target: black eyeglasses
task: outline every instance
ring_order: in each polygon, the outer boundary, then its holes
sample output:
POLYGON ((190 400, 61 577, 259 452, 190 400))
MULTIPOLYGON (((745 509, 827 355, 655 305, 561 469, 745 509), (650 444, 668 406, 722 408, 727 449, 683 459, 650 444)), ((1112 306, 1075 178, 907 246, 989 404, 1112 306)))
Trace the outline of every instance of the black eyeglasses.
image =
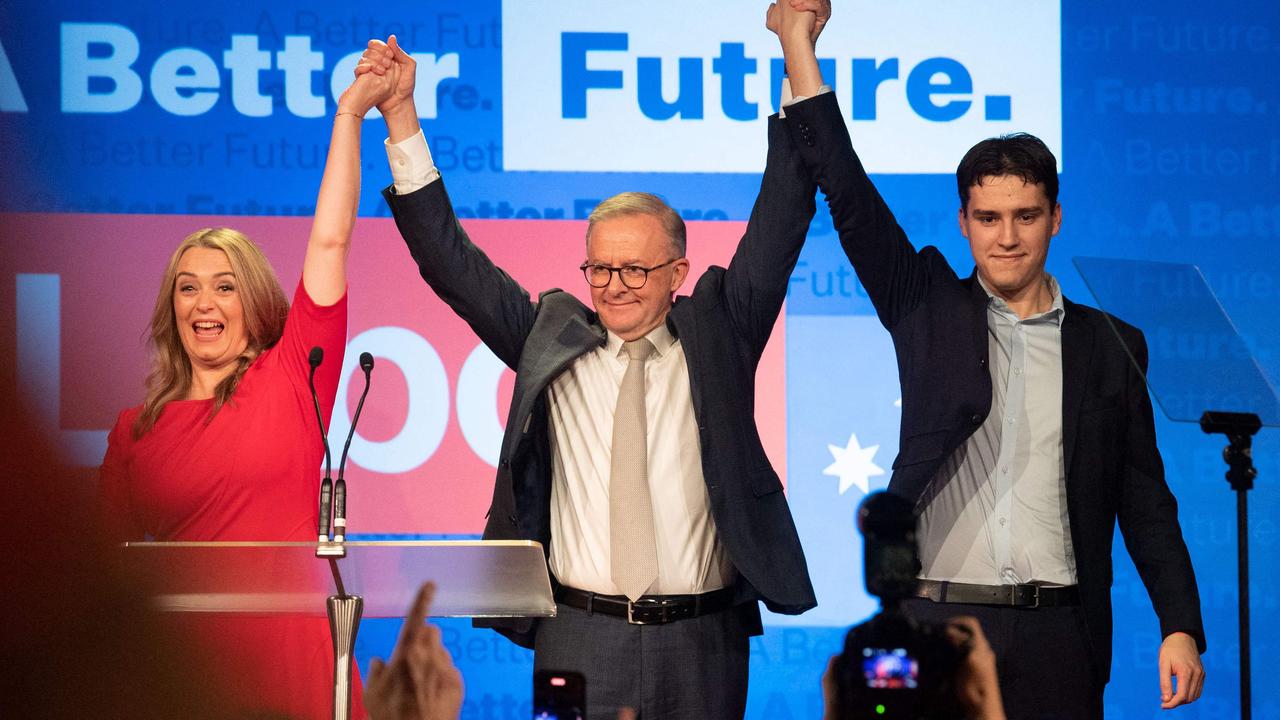
POLYGON ((645 285, 650 272, 672 264, 682 258, 674 258, 661 264, 646 268, 641 266, 631 265, 616 267, 598 264, 585 263, 580 266, 586 280, 592 287, 601 288, 609 286, 613 273, 617 272, 623 285, 630 289, 639 289, 645 285))

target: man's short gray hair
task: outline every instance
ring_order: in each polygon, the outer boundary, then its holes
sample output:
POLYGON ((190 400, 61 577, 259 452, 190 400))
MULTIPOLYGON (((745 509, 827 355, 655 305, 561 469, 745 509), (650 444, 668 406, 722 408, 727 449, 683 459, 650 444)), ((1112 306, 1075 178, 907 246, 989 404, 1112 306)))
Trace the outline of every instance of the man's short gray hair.
POLYGON ((678 213, 659 197, 653 194, 641 192, 623 192, 606 199, 598 204, 589 216, 586 236, 588 243, 595 224, 600 221, 628 215, 647 215, 657 218, 671 242, 677 258, 685 256, 687 243, 685 223, 678 213))

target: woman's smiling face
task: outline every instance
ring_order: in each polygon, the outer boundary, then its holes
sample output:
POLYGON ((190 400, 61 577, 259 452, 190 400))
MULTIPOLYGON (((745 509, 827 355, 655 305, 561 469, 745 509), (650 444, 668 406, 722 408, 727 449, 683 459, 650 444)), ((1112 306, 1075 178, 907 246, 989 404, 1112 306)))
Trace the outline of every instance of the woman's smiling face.
POLYGON ((194 247, 183 253, 178 265, 173 295, 174 313, 179 335, 193 369, 219 370, 231 366, 248 347, 248 339, 237 281, 228 258, 222 250, 194 247))

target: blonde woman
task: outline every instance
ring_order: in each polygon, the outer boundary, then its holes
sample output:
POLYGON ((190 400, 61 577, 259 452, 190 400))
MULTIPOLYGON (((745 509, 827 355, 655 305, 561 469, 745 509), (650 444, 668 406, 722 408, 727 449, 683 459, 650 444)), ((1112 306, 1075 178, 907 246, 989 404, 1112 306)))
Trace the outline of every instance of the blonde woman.
MULTIPOLYGON (((114 427, 100 475, 103 504, 109 522, 123 538, 169 540, 306 540, 315 538, 321 449, 308 382, 310 348, 320 346, 326 354, 314 381, 326 421, 333 407, 346 340, 346 259, 358 204, 361 123, 366 111, 387 97, 395 81, 391 76, 364 73, 341 95, 300 281, 290 305, 264 254, 242 233, 221 227, 192 232, 175 250, 164 273, 150 326, 153 362, 142 405, 123 411, 114 427)), ((226 667, 246 709, 296 718, 328 717, 332 663, 327 626, 322 618, 234 618, 202 623, 207 649, 227 658, 226 667)))

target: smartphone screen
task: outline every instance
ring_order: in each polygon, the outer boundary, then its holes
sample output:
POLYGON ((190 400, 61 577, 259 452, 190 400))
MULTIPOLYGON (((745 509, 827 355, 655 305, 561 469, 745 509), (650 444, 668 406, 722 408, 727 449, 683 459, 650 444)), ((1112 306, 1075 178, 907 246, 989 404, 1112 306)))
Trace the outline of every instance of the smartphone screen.
POLYGON ((585 696, 585 679, 581 673, 570 671, 557 671, 542 670, 534 672, 533 707, 533 720, 586 720, 585 696))
POLYGON ((919 668, 917 660, 909 655, 905 648, 863 648, 863 672, 867 687, 878 689, 915 689, 918 685, 919 668))

